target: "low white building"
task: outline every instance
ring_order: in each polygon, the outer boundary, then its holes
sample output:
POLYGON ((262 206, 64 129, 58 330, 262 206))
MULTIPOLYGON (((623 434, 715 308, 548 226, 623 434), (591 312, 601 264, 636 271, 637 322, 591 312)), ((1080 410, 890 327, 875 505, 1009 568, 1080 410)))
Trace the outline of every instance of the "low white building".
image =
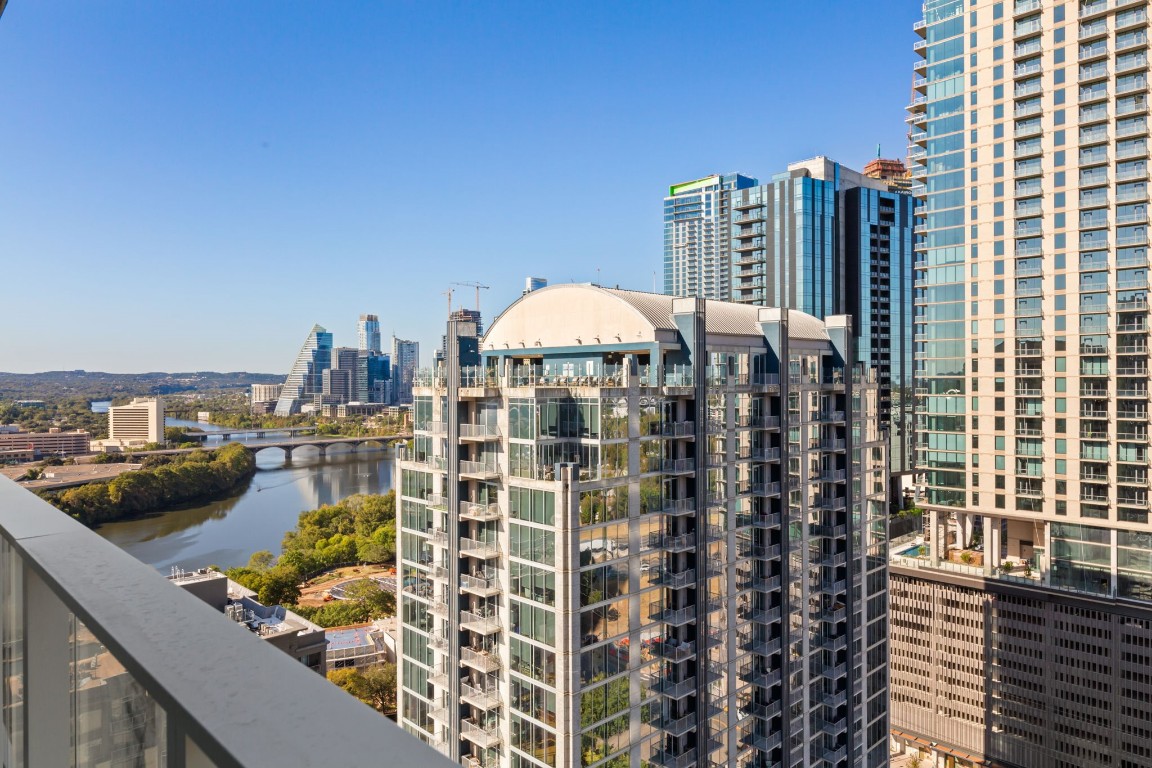
POLYGON ((377 620, 371 623, 329 628, 326 635, 328 640, 326 655, 327 669, 355 668, 359 669, 387 662, 395 662, 395 618, 377 620))

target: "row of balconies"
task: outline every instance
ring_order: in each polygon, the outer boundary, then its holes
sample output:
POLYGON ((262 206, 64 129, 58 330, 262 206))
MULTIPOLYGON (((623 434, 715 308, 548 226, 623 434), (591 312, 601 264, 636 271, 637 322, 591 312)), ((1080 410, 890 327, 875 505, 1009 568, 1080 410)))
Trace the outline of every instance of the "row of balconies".
MULTIPOLYGON (((1140 31, 1135 33, 1130 32, 1117 34, 1114 40, 1112 51, 1117 53, 1147 46, 1148 39, 1146 32, 1140 31)), ((1083 62, 1105 57, 1109 54, 1108 40, 1097 40, 1090 42, 1084 42, 1079 46, 1078 61, 1083 62)), ((1034 53, 1042 47, 1037 39, 1035 48, 1028 46, 1023 55, 1027 55, 1034 53)), ((1096 37, 1100 34, 1095 32, 1088 35, 1088 39, 1096 37)), ((1020 51, 1020 45, 1016 49, 1020 51)), ((1018 51, 1017 56, 1022 55, 1018 51)))
POLYGON ((1143 4, 1144 0, 1081 0, 1079 7, 1079 18, 1083 19, 1102 14, 1115 9, 1122 9, 1126 7, 1143 4))

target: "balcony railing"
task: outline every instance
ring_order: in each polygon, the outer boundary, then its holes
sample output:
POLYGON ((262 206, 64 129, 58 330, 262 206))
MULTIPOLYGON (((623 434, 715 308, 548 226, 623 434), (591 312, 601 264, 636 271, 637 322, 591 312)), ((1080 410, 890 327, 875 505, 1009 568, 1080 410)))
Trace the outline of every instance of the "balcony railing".
POLYGON ((489 677, 484 685, 478 686, 470 684, 467 678, 461 678, 461 700, 483 710, 494 710, 502 707, 503 697, 495 682, 489 677))
POLYGON ((485 541, 468 538, 460 538, 459 551, 461 556, 469 556, 484 559, 488 559, 498 557, 500 553, 499 546, 496 541, 485 541))
POLYGON ((95 707, 128 710, 150 726, 113 733, 111 719, 85 734, 136 763, 237 768, 272 765, 329 765, 333 743, 339 744, 341 763, 370 765, 386 753, 399 765, 451 767, 451 763, 277 648, 239 636, 235 624, 196 597, 171 584, 147 566, 10 481, 0 480, 0 602, 6 620, 0 629, 5 647, 20 654, 9 658, 1 697, 14 762, 34 768, 71 765, 72 749, 68 735, 94 723, 95 707), (79 656, 87 676, 100 679, 107 692, 93 699, 91 690, 73 692, 73 669, 79 656), (322 740, 300 723, 311 723, 326 735, 322 740), (98 674, 89 672, 90 660, 98 663, 98 674), (157 620, 175 614, 177 622, 157 620))
POLYGON ((470 439, 478 439, 483 440, 498 439, 500 436, 499 428, 494 425, 482 424, 474 424, 464 423, 459 426, 461 438, 470 439))
POLYGON ((501 515, 500 508, 497 503, 481 503, 464 501, 460 503, 460 514, 461 518, 481 521, 489 521, 499 519, 501 515))
POLYGON ((459 462, 459 470, 462 475, 469 475, 477 477, 481 479, 488 479, 500 476, 500 469, 493 461, 475 461, 463 460, 459 462))

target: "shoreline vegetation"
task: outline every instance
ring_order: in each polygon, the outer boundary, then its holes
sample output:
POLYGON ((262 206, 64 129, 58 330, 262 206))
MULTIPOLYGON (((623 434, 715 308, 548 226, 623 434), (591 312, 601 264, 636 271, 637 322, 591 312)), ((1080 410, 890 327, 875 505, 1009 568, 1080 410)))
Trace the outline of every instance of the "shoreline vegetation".
POLYGON ((168 507, 214 498, 231 492, 254 475, 256 468, 255 457, 240 444, 231 444, 212 450, 194 451, 186 454, 151 456, 144 458, 141 469, 125 473, 107 481, 98 481, 61 491, 41 494, 47 501, 89 527, 136 517, 168 507))
POLYGON ((299 605, 301 582, 341 566, 384 564, 394 561, 396 548, 395 491, 381 495, 359 494, 351 496, 337 503, 301 513, 296 527, 284 535, 282 553, 278 558, 268 551, 254 552, 247 566, 229 569, 225 572, 232 580, 256 592, 259 600, 266 605, 280 604, 323 627, 357 624, 396 615, 396 597, 367 577, 345 585, 346 599, 330 601, 320 606, 299 605))

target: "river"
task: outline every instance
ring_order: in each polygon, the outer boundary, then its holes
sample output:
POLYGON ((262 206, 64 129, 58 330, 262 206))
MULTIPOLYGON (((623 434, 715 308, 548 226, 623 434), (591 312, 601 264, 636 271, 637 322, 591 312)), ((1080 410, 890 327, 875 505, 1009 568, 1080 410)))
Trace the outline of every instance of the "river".
MULTIPOLYGON (((137 519, 102 525, 97 532, 133 556, 167 574, 174 565, 189 570, 213 564, 225 568, 246 564, 253 551, 268 550, 278 554, 284 533, 294 528, 300 512, 336 502, 356 493, 385 493, 392 487, 392 454, 367 446, 352 454, 341 446, 322 457, 312 448, 296 449, 291 462, 285 462, 281 451, 272 449, 256 453, 257 471, 252 479, 231 496, 210 503, 176 508, 137 519)), ((209 425, 168 419, 168 426, 199 426, 207 430, 217 429, 209 425)))

